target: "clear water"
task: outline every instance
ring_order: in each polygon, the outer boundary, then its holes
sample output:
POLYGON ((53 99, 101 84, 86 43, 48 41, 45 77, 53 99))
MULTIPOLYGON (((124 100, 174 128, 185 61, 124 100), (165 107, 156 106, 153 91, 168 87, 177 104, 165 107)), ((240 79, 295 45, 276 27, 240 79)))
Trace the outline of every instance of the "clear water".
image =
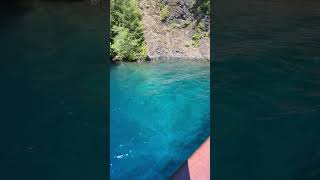
POLYGON ((214 10, 216 14, 214 42, 215 46, 212 82, 213 102, 213 121, 215 129, 213 136, 215 143, 213 151, 214 165, 213 179, 230 180, 320 180, 320 172, 320 61, 320 1, 312 0, 299 1, 255 0, 238 1, 234 0, 218 1, 214 10))
POLYGON ((209 135, 210 131, 210 100, 209 96, 210 92, 209 62, 201 62, 185 60, 168 60, 140 64, 136 63, 122 63, 111 66, 110 83, 110 108, 111 152, 110 156, 111 162, 111 179, 135 179, 139 180, 146 179, 167 179, 196 149, 209 135))
POLYGON ((13 2, 6 7, 0 6, 0 19, 1 23, 0 34, 0 47, 1 51, 0 64, 0 154, 0 179, 7 180, 31 179, 36 180, 83 180, 106 179, 106 163, 107 159, 106 136, 107 132, 106 101, 106 84, 108 80, 106 76, 106 58, 104 37, 105 31, 105 24, 104 11, 100 8, 85 2, 57 2, 25 1, 21 4, 13 2))

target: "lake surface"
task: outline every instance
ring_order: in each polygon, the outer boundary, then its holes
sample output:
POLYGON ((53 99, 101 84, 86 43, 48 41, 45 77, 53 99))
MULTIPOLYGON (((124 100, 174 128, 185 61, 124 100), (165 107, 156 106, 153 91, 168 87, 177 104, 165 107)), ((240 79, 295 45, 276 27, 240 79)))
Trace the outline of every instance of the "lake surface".
POLYGON ((107 161, 106 135, 107 131, 106 111, 107 79, 105 43, 105 11, 99 7, 80 2, 29 2, 22 4, 12 2, 6 7, 1 6, 0 47, 1 51, 0 70, 0 111, 0 179, 7 180, 29 179, 38 180, 72 180, 106 179, 107 161))
POLYGON ((111 141, 110 146, 111 172, 111 179, 135 179, 139 180, 146 179, 167 179, 197 148, 210 134, 210 67, 209 62, 182 60, 162 60, 146 63, 124 63, 112 65, 110 69, 110 113, 111 117, 110 121, 111 141))
POLYGON ((213 126, 213 139, 214 143, 213 156, 213 178, 227 180, 231 179, 244 180, 316 180, 320 179, 320 62, 320 2, 315 0, 297 1, 278 1, 274 0, 268 1, 261 0, 249 1, 240 1, 229 0, 217 3, 215 10, 216 14, 214 44, 215 49, 213 53, 214 59, 212 70, 213 126))

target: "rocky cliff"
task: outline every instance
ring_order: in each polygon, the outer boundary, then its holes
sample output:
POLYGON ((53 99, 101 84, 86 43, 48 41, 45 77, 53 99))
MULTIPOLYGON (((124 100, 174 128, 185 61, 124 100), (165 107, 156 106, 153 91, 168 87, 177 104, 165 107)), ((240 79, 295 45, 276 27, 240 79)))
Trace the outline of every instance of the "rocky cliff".
POLYGON ((148 50, 148 55, 151 59, 160 58, 177 58, 200 59, 210 59, 210 41, 209 36, 210 30, 209 7, 209 0, 156 0, 152 1, 146 0, 140 0, 139 4, 142 14, 142 18, 144 26, 144 35, 148 50))

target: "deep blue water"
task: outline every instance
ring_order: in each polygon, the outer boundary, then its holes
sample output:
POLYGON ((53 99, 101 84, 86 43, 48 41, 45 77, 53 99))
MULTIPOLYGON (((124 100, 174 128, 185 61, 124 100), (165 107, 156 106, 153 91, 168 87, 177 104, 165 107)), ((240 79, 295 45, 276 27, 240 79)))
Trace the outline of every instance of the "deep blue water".
POLYGON ((320 1, 312 0, 299 1, 255 0, 238 1, 234 0, 218 1, 214 10, 216 14, 214 24, 215 29, 213 38, 214 56, 212 69, 213 127, 213 178, 219 180, 309 180, 320 180, 320 10, 320 1))
POLYGON ((209 135, 210 131, 210 67, 209 62, 182 60, 164 60, 147 63, 122 63, 111 66, 110 71, 110 111, 111 117, 110 121, 111 141, 110 147, 111 171, 111 179, 135 179, 139 180, 146 179, 166 179, 184 162, 209 135))
POLYGON ((24 5, 13 2, 6 7, 0 6, 0 20, 1 24, 0 33, 0 85, 0 179, 7 180, 31 179, 36 180, 69 180, 73 179, 82 180, 106 179, 106 169, 107 150, 106 146, 107 132, 106 110, 107 84, 106 56, 104 39, 105 31, 105 11, 99 7, 80 2, 56 2, 24 1, 24 5))

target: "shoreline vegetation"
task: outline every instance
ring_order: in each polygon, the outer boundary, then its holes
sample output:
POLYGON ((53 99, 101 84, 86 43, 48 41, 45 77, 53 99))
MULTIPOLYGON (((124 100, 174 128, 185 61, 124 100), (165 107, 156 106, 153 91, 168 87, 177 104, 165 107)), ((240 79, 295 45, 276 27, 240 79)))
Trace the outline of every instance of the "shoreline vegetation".
POLYGON ((201 59, 210 60, 210 20, 209 16, 210 12, 210 4, 209 0, 156 0, 152 1, 146 0, 111 0, 111 30, 110 45, 111 49, 110 53, 112 61, 142 62, 147 60, 162 59, 170 59, 174 58, 183 59, 201 59))
POLYGON ((110 31, 111 37, 110 45, 111 49, 111 56, 112 60, 117 61, 141 61, 147 59, 147 49, 146 45, 144 41, 143 30, 142 18, 138 6, 137 1, 133 0, 112 0, 111 3, 111 33, 110 31))

